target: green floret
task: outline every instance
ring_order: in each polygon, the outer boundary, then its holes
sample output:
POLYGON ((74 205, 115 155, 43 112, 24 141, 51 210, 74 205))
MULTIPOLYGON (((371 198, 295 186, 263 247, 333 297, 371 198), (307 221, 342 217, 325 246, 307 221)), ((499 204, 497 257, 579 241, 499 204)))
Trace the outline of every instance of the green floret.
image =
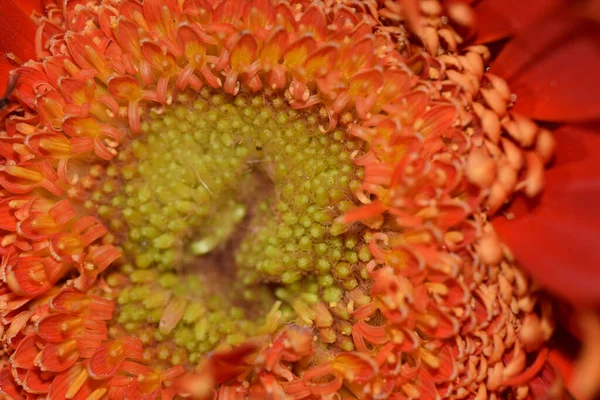
MULTIPOLYGON (((203 90, 194 102, 172 106, 159 115, 150 116, 142 124, 142 134, 133 138, 113 163, 104 170, 104 179, 84 205, 96 211, 118 233, 126 262, 119 276, 110 276, 107 282, 112 287, 119 287, 123 274, 130 282, 118 295, 118 323, 132 331, 145 324, 157 324, 167 318, 176 318, 174 327, 146 333, 146 341, 155 343, 153 356, 168 363, 187 359, 193 363, 204 353, 223 343, 237 344, 274 323, 265 319, 276 298, 284 302, 277 310, 278 324, 298 316, 298 309, 304 310, 301 318, 308 324, 314 319, 309 309, 316 304, 334 305, 342 300, 345 292, 361 285, 360 264, 370 260, 371 256, 360 232, 348 232, 348 227, 335 222, 336 218, 356 206, 354 194, 361 184, 362 172, 351 160, 360 145, 341 130, 326 134, 319 127, 319 116, 290 109, 284 99, 276 98, 266 101, 263 96, 235 98, 203 90), (162 315, 173 300, 187 305, 177 317, 162 315)), ((352 341, 342 340, 339 347, 350 349, 352 341)), ((330 330, 322 333, 323 337, 336 340, 330 330)))

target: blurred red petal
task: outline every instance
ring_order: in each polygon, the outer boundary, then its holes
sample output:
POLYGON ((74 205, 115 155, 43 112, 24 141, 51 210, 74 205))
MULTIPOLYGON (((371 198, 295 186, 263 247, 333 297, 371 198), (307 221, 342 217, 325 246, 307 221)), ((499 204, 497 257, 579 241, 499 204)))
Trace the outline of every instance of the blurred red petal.
POLYGON ((4 2, 12 2, 20 8, 25 14, 29 16, 35 11, 42 12, 43 8, 42 0, 4 0, 4 2))
POLYGON ((477 31, 476 42, 481 43, 486 43, 502 39, 511 36, 525 28, 529 24, 540 18, 540 16, 557 7, 559 4, 564 3, 564 0, 530 0, 526 1, 518 0, 481 0, 475 4, 474 9, 477 19, 477 31))
POLYGON ((33 44, 36 31, 36 27, 27 15, 34 9, 41 9, 41 5, 39 1, 25 0, 21 0, 13 2, 12 0, 4 0, 0 2, 0 96, 4 93, 6 86, 6 81, 8 76, 8 72, 17 66, 11 60, 7 58, 7 53, 13 53, 22 60, 25 61, 34 58, 35 54, 33 44))
POLYGON ((600 252, 598 248, 598 237, 600 237, 600 195, 600 157, 600 124, 563 126, 555 132, 558 152, 555 166, 546 173, 546 188, 539 200, 534 203, 519 198, 510 209, 515 213, 515 218, 510 221, 501 216, 494 221, 494 226, 520 262, 538 281, 553 292, 578 305, 589 305, 600 304, 600 292, 597 287, 600 280, 600 252))
POLYGON ((581 121, 594 119, 600 117, 600 80, 595 78, 594 73, 600 69, 600 25, 597 21, 587 20, 580 16, 586 11, 560 8, 546 17, 522 30, 515 38, 508 43, 491 66, 490 72, 501 76, 506 79, 512 91, 517 94, 517 100, 514 110, 534 119, 549 121, 581 121))
POLYGON ((0 394, 7 396, 10 399, 19 400, 23 400, 24 398, 20 393, 20 389, 17 385, 11 373, 10 369, 6 368, 3 368, 0 373, 0 394))

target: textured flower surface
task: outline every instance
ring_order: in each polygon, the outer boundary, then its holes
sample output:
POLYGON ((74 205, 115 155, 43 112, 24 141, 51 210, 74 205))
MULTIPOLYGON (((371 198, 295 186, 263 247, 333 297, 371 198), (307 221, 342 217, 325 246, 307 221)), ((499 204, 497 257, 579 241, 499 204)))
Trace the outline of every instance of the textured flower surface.
POLYGON ((579 88, 572 72, 553 78, 561 59, 592 68, 600 59, 577 40, 598 40, 597 2, 534 2, 517 16, 499 1, 461 2, 416 1, 134 0, 82 0, 15 3, 1 0, 0 41, 8 89, 0 113, 0 289, 1 343, 0 393, 11 399, 313 399, 564 398, 565 379, 579 399, 593 398, 600 373, 594 340, 599 333, 596 253, 592 249, 598 232, 594 159, 572 147, 598 148, 594 124, 575 125, 598 117, 597 81, 579 88), (581 324, 566 324, 584 343, 573 379, 556 349, 556 326, 565 316, 565 303, 581 324), (497 51, 480 43, 513 38, 488 69, 497 51), (554 161, 544 197, 544 166, 554 161), (560 60, 538 56, 550 47, 560 56, 560 60), (562 206, 574 211, 569 216, 555 215, 562 206), (538 124, 534 119, 570 125, 538 124), (559 305, 549 292, 567 301, 559 305))

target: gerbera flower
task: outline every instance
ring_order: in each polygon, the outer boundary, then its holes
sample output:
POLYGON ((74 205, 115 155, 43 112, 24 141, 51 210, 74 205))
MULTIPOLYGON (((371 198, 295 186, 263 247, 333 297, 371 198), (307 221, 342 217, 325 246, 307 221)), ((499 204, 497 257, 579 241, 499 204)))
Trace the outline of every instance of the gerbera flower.
MULTIPOLYGON (((598 117, 591 97, 589 111, 561 102, 569 91, 551 93, 554 102, 535 103, 546 79, 555 59, 539 55, 551 45, 558 55, 574 21, 595 11, 588 2, 571 9, 557 4, 546 8, 543 25, 526 13, 518 19, 500 7, 509 24, 485 24, 496 2, 464 3, 397 1, 146 0, 45 2, 32 7, 7 0, 1 3, 0 37, 9 90, 1 112, 0 225, 3 366, 0 372, 0 392, 11 398, 86 399, 181 398, 257 399, 554 398, 565 394, 552 340, 561 309, 546 290, 568 301, 580 315, 584 357, 570 387, 582 398, 593 396, 598 368, 592 355, 598 320, 593 311, 598 292, 573 277, 568 287, 557 283, 568 260, 589 279, 584 251, 567 259, 557 245, 548 274, 541 273, 539 221, 548 221, 549 205, 572 206, 562 155, 564 131, 594 145, 595 138, 563 124, 556 133, 532 120, 577 121, 598 117), (544 166, 552 161, 557 147, 557 167, 548 174, 548 192, 531 212, 506 207, 514 199, 537 202, 544 185, 544 166), (495 51, 478 43, 515 37, 487 70, 495 51), (543 41, 533 40, 529 29, 550 29, 543 41), (520 239, 517 231, 536 233, 520 239)), ((585 159, 574 167, 578 177, 590 176, 585 159)), ((565 78, 557 75, 550 88, 563 88, 565 78)), ((587 237, 574 230, 574 243, 587 237)))

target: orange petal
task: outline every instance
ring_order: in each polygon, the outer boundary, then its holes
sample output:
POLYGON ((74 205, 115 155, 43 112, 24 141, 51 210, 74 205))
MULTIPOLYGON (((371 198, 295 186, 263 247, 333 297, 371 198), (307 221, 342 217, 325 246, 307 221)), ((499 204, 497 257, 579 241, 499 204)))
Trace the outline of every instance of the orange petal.
POLYGON ((83 69, 97 70, 101 79, 105 81, 107 77, 111 75, 106 59, 102 52, 94 42, 93 40, 84 35, 69 31, 65 35, 65 41, 73 59, 78 66, 83 69))
POLYGON ((212 8, 210 4, 205 0, 184 0, 183 2, 182 9, 183 13, 195 16, 197 19, 198 17, 201 24, 206 24, 212 20, 212 8))
POLYGON ((34 369, 34 361, 39 351, 39 350, 36 344, 36 335, 32 334, 23 339, 15 351, 10 358, 12 368, 17 368, 34 369))
POLYGON ((71 154, 72 150, 70 141, 64 136, 55 132, 40 132, 32 135, 28 138, 27 143, 28 147, 37 155, 41 157, 45 157, 49 159, 67 159, 71 154))
POLYGON ((452 337, 458 333, 460 327, 458 321, 451 316, 438 309, 434 308, 429 310, 429 313, 418 317, 417 325, 424 334, 436 338, 443 339, 452 337))
POLYGON ((177 19, 177 14, 179 14, 179 9, 175 0, 145 0, 143 3, 143 11, 147 22, 154 32, 159 33, 162 37, 167 36, 174 31, 174 23, 177 19))
POLYGON ((78 316, 65 314, 55 314, 42 318, 36 325, 36 332, 40 338, 51 343, 59 343, 75 336, 78 335, 82 325, 82 318, 78 316))
POLYGON ((231 23, 236 20, 240 19, 243 13, 244 9, 244 2, 240 2, 239 0, 225 0, 218 3, 214 11, 213 16, 213 20, 222 22, 231 23))
POLYGON ((251 0, 245 7, 243 15, 243 19, 248 29, 254 32, 272 26, 274 17, 273 12, 273 5, 271 1, 267 0, 251 0))
POLYGON ((158 71, 159 71, 165 76, 173 76, 178 67, 174 56, 164 48, 152 42, 146 41, 142 43, 141 48, 142 53, 148 63, 158 71))
POLYGON ((23 381, 22 380, 22 385, 26 392, 34 394, 45 394, 49 391, 52 378, 42 374, 37 370, 31 370, 27 372, 27 373, 23 381))
POLYGON ((597 174, 600 169, 600 159, 597 155, 600 150, 600 124, 584 126, 564 126, 556 131, 557 153, 556 165, 546 173, 546 189, 539 200, 527 202, 523 199, 518 199, 510 210, 516 215, 511 221, 501 217, 494 220, 494 225, 501 237, 508 245, 520 263, 542 284, 552 291, 576 304, 600 304, 600 293, 597 286, 600 281, 600 252, 597 245, 597 239, 600 235, 600 209, 597 202, 600 197, 600 179, 597 174))
POLYGON ((121 255, 118 249, 111 245, 103 245, 92 249, 88 254, 84 263, 78 267, 81 275, 74 280, 74 285, 77 289, 86 290, 95 282, 99 274, 103 272, 108 266, 121 256, 121 255))
POLYGON ((92 319, 99 321, 106 321, 111 319, 114 308, 114 303, 110 300, 95 296, 89 296, 77 290, 71 289, 64 289, 50 301, 50 306, 53 311, 70 314, 82 314, 88 311, 92 319))
POLYGON ((423 124, 417 127, 424 136, 435 135, 443 135, 453 125, 458 113, 456 107, 450 104, 442 104, 431 107, 423 116, 423 124))
POLYGON ((261 49, 259 55, 259 57, 263 66, 273 67, 277 65, 284 54, 288 39, 287 32, 282 28, 276 28, 266 40, 261 49))
POLYGON ((15 215, 16 210, 12 207, 18 200, 14 198, 9 198, 0 202, 0 229, 11 232, 15 232, 17 228, 17 223, 18 221, 15 215))
POLYGON ((374 217, 379 215, 386 210, 387 207, 379 200, 377 200, 371 203, 359 206, 348 212, 343 215, 342 222, 345 223, 349 223, 363 220, 369 218, 374 217))
POLYGON ((379 368, 371 357, 359 352, 353 352, 351 353, 341 353, 331 362, 331 368, 346 379, 348 381, 354 383, 367 383, 376 377, 379 372, 379 368))
POLYGON ((297 23, 294 16, 294 12, 291 10, 291 6, 285 2, 281 2, 277 5, 276 5, 274 10, 275 16, 275 21, 277 26, 281 26, 288 32, 295 32, 297 29, 297 23))
POLYGON ((101 379, 113 376, 120 368, 125 359, 141 360, 143 351, 142 344, 140 340, 134 337, 122 337, 114 341, 107 343, 97 350, 90 360, 88 367, 89 374, 95 379, 101 379))
POLYGON ((307 33, 311 33, 318 40, 322 39, 326 36, 327 28, 327 19, 321 7, 317 6, 312 6, 305 11, 300 19, 299 23, 300 31, 307 33))
POLYGON ((15 382, 12 376, 9 368, 2 368, 0 372, 0 394, 7 396, 10 399, 18 400, 22 400, 26 399, 20 394, 20 389, 15 382))
POLYGON ((384 344, 387 340, 387 334, 385 326, 376 326, 370 325, 363 321, 357 321, 352 327, 352 337, 358 351, 365 353, 368 353, 367 342, 370 343, 368 347, 374 347, 370 344, 384 344))
POLYGON ((257 42, 253 35, 249 34, 242 34, 242 35, 235 44, 232 49, 230 59, 231 68, 235 70, 240 70, 252 64, 256 57, 258 46, 257 42))
POLYGON ((142 56, 139 44, 137 25, 131 21, 122 18, 118 18, 116 23, 113 28, 114 37, 117 41, 124 52, 133 56, 137 60, 141 59, 142 56))
POLYGON ((419 117, 424 113, 429 102, 429 94, 423 90, 418 89, 407 94, 392 104, 383 105, 382 107, 390 116, 399 118, 402 123, 408 125, 412 125, 418 117, 419 117))
POLYGON ((59 344, 50 344, 45 347, 41 354, 39 362, 42 371, 59 372, 64 371, 74 365, 79 358, 79 354, 77 351, 77 345, 75 339, 70 340, 59 344))
POLYGON ((78 235, 81 241, 83 246, 88 246, 96 240, 108 233, 105 227, 95 218, 91 216, 86 216, 81 218, 74 224, 73 228, 73 232, 78 235))
POLYGON ((35 98, 41 87, 47 88, 48 80, 48 76, 40 68, 36 68, 25 66, 18 68, 17 72, 19 76, 14 94, 21 101, 31 108, 35 109, 35 98))
POLYGON ((395 100, 404 94, 409 88, 414 77, 411 76, 407 71, 399 70, 386 70, 384 73, 384 80, 383 86, 379 95, 378 102, 381 104, 386 104, 395 100))
POLYGON ((332 367, 330 363, 324 363, 308 370, 304 373, 302 379, 310 389, 311 393, 318 396, 321 395, 321 396, 337 392, 341 387, 343 383, 343 379, 332 367), (314 384, 313 380, 319 382, 314 384))
POLYGON ((6 281, 10 289, 15 293, 23 296, 30 297, 39 295, 50 289, 62 275, 64 271, 63 265, 49 257, 44 258, 28 256, 30 257, 19 257, 14 265, 9 265, 6 272, 6 281))
POLYGON ((216 383, 222 383, 231 379, 243 372, 247 363, 245 358, 258 351, 264 344, 260 338, 252 338, 230 349, 220 350, 212 353, 208 356, 205 364, 205 368, 200 371, 199 374, 210 374, 216 383))
POLYGON ((338 50, 337 46, 331 45, 327 45, 315 51, 309 56, 304 65, 304 73, 306 78, 311 79, 323 76, 332 71, 336 64, 338 57, 338 50))
POLYGON ((69 393, 72 387, 77 385, 77 380, 83 381, 81 384, 85 383, 85 379, 87 379, 87 372, 84 372, 83 363, 79 363, 67 371, 57 375, 54 379, 48 395, 48 399, 53 400, 66 399, 67 393, 69 393))
POLYGON ((303 36, 303 37, 294 42, 295 43, 290 44, 286 51, 285 57, 285 64, 289 69, 294 70, 302 66, 311 52, 314 50, 317 45, 315 39, 311 36, 303 36))

